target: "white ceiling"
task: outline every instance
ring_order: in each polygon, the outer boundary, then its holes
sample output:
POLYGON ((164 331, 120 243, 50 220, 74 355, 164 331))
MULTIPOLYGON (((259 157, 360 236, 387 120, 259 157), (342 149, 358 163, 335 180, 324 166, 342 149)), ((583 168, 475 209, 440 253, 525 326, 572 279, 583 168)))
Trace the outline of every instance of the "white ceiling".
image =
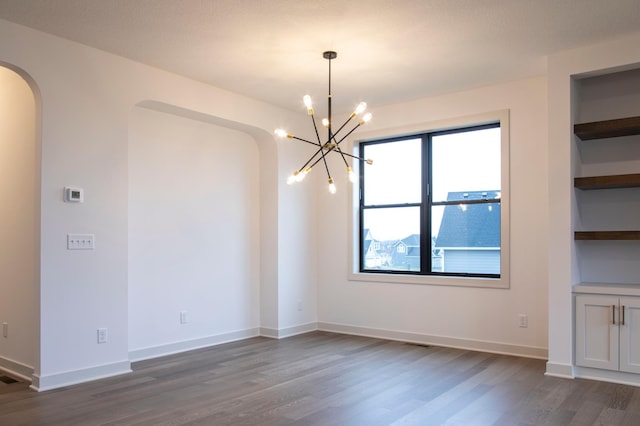
POLYGON ((544 74, 547 54, 557 51, 617 38, 640 30, 640 0, 242 0, 0 0, 0 18, 53 34, 294 110, 301 107, 301 96, 309 92, 318 102, 326 96, 328 62, 321 57, 324 50, 338 51, 338 58, 332 62, 332 91, 339 108, 365 99, 371 107, 427 96, 544 74))

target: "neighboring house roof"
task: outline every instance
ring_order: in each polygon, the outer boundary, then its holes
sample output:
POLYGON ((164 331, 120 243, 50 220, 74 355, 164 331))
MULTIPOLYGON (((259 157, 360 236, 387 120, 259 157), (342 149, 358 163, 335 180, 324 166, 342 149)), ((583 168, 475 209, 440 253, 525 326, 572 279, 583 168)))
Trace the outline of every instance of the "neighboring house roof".
MULTIPOLYGON (((459 205, 449 205, 445 207, 436 243, 436 247, 456 248, 454 247, 466 248, 500 247, 500 203, 496 204, 465 204, 466 209, 462 209, 459 205)), ((497 199, 499 191, 482 191, 450 192, 446 201, 463 200, 497 199)))
POLYGON ((395 243, 394 246, 396 246, 401 243, 402 243, 408 247, 419 247, 420 245, 420 235, 418 234, 413 234, 395 243))
POLYGON ((368 253, 372 242, 372 240, 368 239, 369 240, 364 240, 363 245, 363 249, 364 253, 368 253))

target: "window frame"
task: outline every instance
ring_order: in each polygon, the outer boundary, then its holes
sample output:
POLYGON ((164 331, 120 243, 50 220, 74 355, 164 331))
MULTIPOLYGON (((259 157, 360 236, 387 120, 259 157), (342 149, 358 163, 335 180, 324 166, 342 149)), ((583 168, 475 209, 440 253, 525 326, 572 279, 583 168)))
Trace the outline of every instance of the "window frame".
MULTIPOLYGON (((352 254, 348 280, 356 281, 461 286, 496 288, 509 288, 510 253, 509 168, 509 110, 502 110, 493 112, 438 122, 429 123, 400 129, 364 133, 353 145, 354 156, 359 154, 361 144, 375 142, 382 143, 414 137, 421 137, 426 134, 437 135, 495 124, 499 125, 501 140, 501 179, 500 222, 501 256, 499 277, 492 274, 467 274, 438 272, 425 274, 405 271, 381 271, 361 270, 363 260, 360 252, 362 241, 360 198, 360 185, 355 185, 351 190, 352 202, 350 207, 352 211, 350 248, 352 254)), ((429 242, 430 236, 421 235, 421 247, 425 239, 429 242)), ((423 169, 427 167, 424 161, 428 153, 423 153, 423 169)), ((360 170, 355 168, 361 164, 355 164, 354 171, 359 174, 360 170)), ((430 223, 428 227, 422 227, 425 232, 430 231, 430 223)), ((431 207, 431 194, 429 194, 429 202, 426 206, 431 207)), ((428 216, 422 213, 421 221, 428 216)), ((423 261, 431 262, 431 255, 428 259, 423 261)), ((364 167, 375 167, 375 158, 374 165, 364 167)))

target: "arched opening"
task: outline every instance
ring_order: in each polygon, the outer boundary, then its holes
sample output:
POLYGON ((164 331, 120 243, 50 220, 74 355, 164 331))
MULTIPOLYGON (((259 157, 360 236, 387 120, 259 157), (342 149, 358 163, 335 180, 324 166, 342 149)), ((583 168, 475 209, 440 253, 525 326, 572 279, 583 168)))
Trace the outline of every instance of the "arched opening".
POLYGON ((0 284, 0 368, 28 381, 39 366, 39 300, 40 262, 39 258, 40 220, 40 159, 37 94, 25 73, 0 63, 0 200, 0 267, 2 277, 0 284))

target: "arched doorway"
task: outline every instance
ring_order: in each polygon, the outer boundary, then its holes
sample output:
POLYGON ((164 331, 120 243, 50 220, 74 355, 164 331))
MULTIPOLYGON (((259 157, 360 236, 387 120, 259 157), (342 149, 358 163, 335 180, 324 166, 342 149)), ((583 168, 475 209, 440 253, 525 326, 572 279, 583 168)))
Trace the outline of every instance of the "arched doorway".
POLYGON ((38 299, 40 272, 39 258, 40 218, 39 210, 40 184, 40 154, 37 119, 38 111, 36 94, 22 72, 0 63, 0 200, 0 269, 2 277, 0 281, 0 362, 0 368, 28 380, 38 367, 39 304, 38 299))

